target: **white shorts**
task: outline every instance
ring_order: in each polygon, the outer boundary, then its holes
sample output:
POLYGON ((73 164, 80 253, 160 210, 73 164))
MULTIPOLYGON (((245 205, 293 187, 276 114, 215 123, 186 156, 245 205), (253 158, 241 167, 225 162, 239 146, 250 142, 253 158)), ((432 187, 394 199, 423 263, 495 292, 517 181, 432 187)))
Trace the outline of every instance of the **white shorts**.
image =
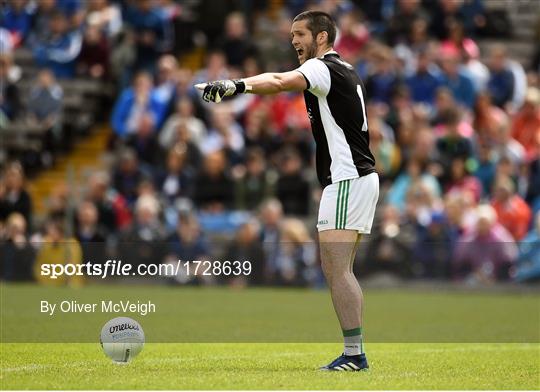
POLYGON ((363 177, 340 181, 329 185, 324 188, 320 202, 317 227, 318 231, 342 229, 356 230, 360 233, 370 234, 379 195, 379 178, 377 173, 371 173, 363 177))

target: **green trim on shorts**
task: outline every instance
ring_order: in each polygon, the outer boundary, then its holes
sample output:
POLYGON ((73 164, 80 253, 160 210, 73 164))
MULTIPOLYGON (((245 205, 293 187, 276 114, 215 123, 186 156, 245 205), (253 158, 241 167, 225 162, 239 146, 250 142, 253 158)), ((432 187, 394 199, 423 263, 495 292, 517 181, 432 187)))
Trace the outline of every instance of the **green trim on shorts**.
POLYGON ((342 229, 345 229, 347 221, 348 206, 348 202, 350 186, 350 180, 347 180, 346 183, 346 190, 344 206, 343 221, 342 225, 342 229))
POLYGON ((342 182, 339 182, 338 189, 336 207, 335 225, 335 229, 338 229, 339 221, 339 216, 340 199, 342 188, 342 182))
POLYGON ((350 180, 339 181, 339 183, 336 209, 335 229, 345 229, 347 219, 348 201, 350 186, 350 180))

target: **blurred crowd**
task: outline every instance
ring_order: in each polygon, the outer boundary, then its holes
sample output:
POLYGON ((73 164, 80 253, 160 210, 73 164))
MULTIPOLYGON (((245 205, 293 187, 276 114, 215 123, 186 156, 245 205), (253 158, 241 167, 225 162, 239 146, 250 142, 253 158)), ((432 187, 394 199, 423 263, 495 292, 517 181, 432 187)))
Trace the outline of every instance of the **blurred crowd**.
MULTIPOLYGON (((488 16, 482 0, 249 1, 167 0, 5 0, 0 15, 0 126, 23 115, 48 127, 50 141, 61 121, 63 93, 58 80, 85 79, 112 84, 116 92, 113 108, 101 108, 110 115, 112 134, 107 153, 112 159, 108 170, 91 172, 75 186, 54 189, 46 219, 33 219, 31 198, 25 187, 24 165, 16 161, 5 164, 0 181, 0 277, 7 280, 40 280, 39 265, 52 259, 70 262, 101 262, 120 255, 136 263, 165 263, 175 260, 251 260, 255 267, 250 278, 211 279, 181 276, 171 277, 176 283, 272 284, 318 286, 322 282, 317 253, 315 221, 321 191, 313 171, 314 145, 302 94, 286 93, 274 96, 241 95, 216 106, 202 101, 194 83, 291 70, 299 66, 290 42, 291 19, 302 10, 317 9, 330 13, 337 20, 338 34, 334 48, 356 69, 367 87, 370 140, 382 189, 373 233, 364 239, 355 269, 360 278, 383 272, 406 278, 453 279, 475 284, 509 280, 526 281, 540 278, 540 31, 528 63, 522 64, 509 56, 506 44, 491 45, 486 54, 479 51, 478 36, 502 33, 488 16), (29 97, 21 97, 17 87, 20 75, 11 53, 22 47, 30 50, 40 70, 29 97)), ((46 162, 54 159, 46 154, 41 159, 46 162)), ((45 143, 45 151, 55 151, 45 143)))

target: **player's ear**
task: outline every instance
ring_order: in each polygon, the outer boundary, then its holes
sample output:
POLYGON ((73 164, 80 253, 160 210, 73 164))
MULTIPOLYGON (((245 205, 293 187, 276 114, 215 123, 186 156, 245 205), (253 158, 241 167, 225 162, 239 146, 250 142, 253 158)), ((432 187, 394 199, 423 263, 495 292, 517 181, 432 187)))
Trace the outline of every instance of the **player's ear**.
POLYGON ((326 43, 328 39, 328 33, 325 31, 321 31, 317 36, 317 43, 318 45, 322 45, 326 43))

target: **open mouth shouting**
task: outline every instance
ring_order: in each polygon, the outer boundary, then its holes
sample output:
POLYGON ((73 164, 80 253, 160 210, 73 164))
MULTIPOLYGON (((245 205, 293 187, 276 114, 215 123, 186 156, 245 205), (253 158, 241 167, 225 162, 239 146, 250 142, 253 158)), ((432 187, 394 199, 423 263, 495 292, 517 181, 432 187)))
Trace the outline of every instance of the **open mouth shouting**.
POLYGON ((304 50, 300 48, 296 48, 297 56, 300 62, 302 62, 304 53, 304 50))

